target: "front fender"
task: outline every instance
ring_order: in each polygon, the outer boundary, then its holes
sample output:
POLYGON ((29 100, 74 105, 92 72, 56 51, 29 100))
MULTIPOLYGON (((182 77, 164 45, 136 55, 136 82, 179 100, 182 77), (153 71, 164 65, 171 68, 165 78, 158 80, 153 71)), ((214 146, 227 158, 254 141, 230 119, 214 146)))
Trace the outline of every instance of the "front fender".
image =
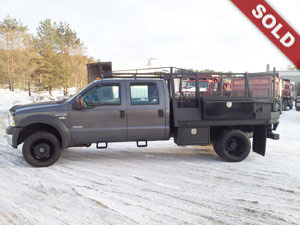
POLYGON ((59 133, 61 137, 62 141, 62 147, 65 148, 71 146, 72 142, 72 141, 69 129, 68 128, 62 121, 53 116, 49 115, 46 115, 38 114, 36 115, 32 115, 25 117, 18 122, 18 127, 25 127, 29 125, 37 123, 41 123, 49 125, 55 128, 59 133))

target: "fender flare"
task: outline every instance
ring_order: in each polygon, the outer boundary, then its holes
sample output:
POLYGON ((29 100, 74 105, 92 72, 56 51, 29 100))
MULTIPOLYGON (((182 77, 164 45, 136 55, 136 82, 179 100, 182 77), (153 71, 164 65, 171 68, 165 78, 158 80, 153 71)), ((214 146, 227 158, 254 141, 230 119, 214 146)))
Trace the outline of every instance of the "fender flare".
POLYGON ((62 143, 62 147, 65 148, 71 146, 72 142, 72 140, 70 132, 66 125, 61 121, 55 117, 50 115, 46 115, 38 114, 37 115, 33 115, 25 117, 22 119, 20 121, 18 125, 23 128, 31 124, 40 123, 46 124, 51 126, 55 128, 59 133, 61 137, 62 143))

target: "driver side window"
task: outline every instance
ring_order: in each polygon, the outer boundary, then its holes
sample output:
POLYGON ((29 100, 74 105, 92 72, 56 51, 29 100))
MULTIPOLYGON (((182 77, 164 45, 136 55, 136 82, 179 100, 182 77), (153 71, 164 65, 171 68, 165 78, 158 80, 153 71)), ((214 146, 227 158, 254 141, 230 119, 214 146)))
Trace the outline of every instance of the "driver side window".
POLYGON ((101 86, 97 86, 93 88, 86 93, 82 96, 84 107, 85 108, 92 108, 96 106, 103 105, 119 105, 121 104, 120 95, 120 89, 119 85, 103 85, 101 86))

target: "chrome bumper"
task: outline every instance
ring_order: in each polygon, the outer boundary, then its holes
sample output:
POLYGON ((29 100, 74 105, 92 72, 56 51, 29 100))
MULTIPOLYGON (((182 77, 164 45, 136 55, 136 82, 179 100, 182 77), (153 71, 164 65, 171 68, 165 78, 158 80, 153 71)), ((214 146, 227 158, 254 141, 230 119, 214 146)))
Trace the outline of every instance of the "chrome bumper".
POLYGON ((6 132, 6 136, 5 134, 7 142, 7 143, 15 148, 18 146, 12 146, 14 145, 13 141, 14 142, 13 138, 14 136, 13 137, 14 133, 14 129, 16 128, 12 127, 7 127, 6 132))
POLYGON ((8 144, 12 146, 13 145, 12 142, 12 135, 6 134, 6 139, 8 144))

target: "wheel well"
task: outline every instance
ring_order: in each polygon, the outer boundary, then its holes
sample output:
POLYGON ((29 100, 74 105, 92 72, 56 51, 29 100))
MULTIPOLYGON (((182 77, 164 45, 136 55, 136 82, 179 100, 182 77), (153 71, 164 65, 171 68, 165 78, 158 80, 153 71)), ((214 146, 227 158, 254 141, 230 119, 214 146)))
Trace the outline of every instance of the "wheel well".
POLYGON ((250 133, 253 132, 254 127, 251 125, 246 125, 244 126, 214 126, 210 128, 210 133, 211 141, 214 142, 220 135, 226 131, 231 130, 240 130, 246 133, 250 133))
POLYGON ((25 141, 26 138, 30 135, 34 133, 39 131, 43 131, 48 132, 56 136, 62 145, 62 139, 60 134, 58 130, 54 127, 48 124, 40 123, 35 123, 33 124, 27 125, 27 126, 23 128, 19 134, 17 142, 18 145, 25 141))

